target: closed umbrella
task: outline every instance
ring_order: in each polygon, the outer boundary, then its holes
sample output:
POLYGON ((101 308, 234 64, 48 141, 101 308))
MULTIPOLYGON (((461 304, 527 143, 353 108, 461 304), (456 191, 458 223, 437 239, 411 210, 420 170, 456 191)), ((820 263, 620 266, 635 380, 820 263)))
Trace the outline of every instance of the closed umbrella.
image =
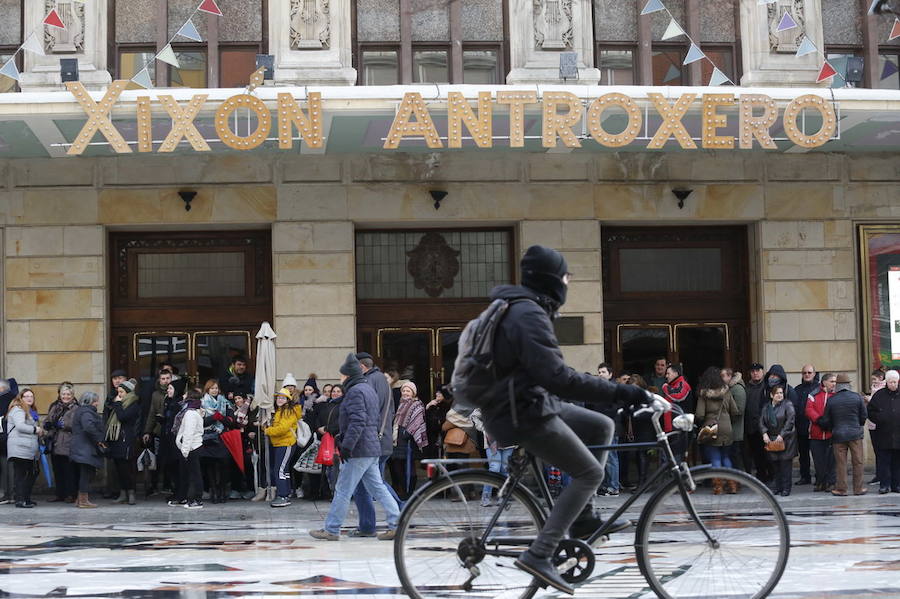
POLYGON ((241 434, 239 430, 231 430, 221 433, 220 438, 240 471, 244 474, 244 468, 243 445, 241 434))
MULTIPOLYGON (((274 405, 274 398, 276 378, 276 355, 275 342, 276 334, 268 322, 264 320, 256 336, 257 340, 256 369, 255 374, 254 405, 258 407, 260 411, 258 422, 267 421, 274 405)), ((258 429, 257 438, 259 445, 259 453, 266 456, 264 469, 265 485, 269 485, 270 473, 268 454, 263 439, 262 431, 258 429)))

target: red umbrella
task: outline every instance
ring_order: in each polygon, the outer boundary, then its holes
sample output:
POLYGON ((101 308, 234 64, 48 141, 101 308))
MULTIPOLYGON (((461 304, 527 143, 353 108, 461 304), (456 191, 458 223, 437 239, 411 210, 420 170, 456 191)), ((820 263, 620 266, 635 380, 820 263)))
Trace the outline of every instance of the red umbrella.
POLYGON ((221 433, 220 438, 229 452, 231 456, 242 473, 244 472, 244 468, 243 445, 240 431, 235 429, 221 433))

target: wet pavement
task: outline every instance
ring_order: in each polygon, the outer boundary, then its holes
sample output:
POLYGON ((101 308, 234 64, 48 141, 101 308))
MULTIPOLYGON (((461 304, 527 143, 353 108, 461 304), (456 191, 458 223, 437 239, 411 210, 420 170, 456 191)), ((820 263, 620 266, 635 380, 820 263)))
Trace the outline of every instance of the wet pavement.
MULTIPOLYGON (((393 563, 391 542, 344 537, 340 542, 317 541, 308 536, 309 530, 321 527, 329 503, 297 500, 290 507, 274 509, 265 504, 235 501, 194 511, 169 507, 160 500, 147 500, 135 506, 119 506, 100 500, 101 509, 80 511, 69 505, 42 503, 31 511, 0 505, 0 597, 53 597, 214 598, 340 595, 387 598, 402 596, 393 563)), ((840 497, 811 492, 811 487, 802 487, 788 498, 778 498, 788 514, 793 545, 786 573, 772 598, 831 598, 900 597, 900 494, 875 495, 840 497)), ((646 596, 646 589, 633 556, 633 535, 622 533, 597 550, 597 564, 589 582, 578 590, 577 598, 634 598, 646 596)), ((621 498, 597 498, 596 504, 604 509, 621 503, 621 498)), ((356 522, 352 510, 346 524, 356 522)))

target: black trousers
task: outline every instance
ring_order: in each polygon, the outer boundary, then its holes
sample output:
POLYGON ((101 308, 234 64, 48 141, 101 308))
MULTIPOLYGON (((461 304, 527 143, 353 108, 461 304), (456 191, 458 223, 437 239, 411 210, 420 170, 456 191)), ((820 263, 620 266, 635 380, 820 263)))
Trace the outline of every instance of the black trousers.
POLYGON ((78 484, 78 466, 69 460, 69 456, 59 455, 51 455, 51 459, 55 482, 56 496, 60 500, 70 497, 74 497, 78 484))
POLYGON ((730 447, 730 455, 734 469, 735 468, 746 472, 744 454, 744 440, 739 441, 734 441, 730 447))
MULTIPOLYGON (((768 459, 762 437, 762 433, 751 433, 746 436, 745 441, 748 447, 751 460, 756 470, 756 477, 763 482, 772 481, 774 470, 773 462, 768 459)), ((750 465, 748 461, 748 471, 750 465)))
POLYGON ((775 486, 775 492, 790 492, 792 487, 792 460, 779 460, 772 463, 774 468, 775 486))
POLYGON ((224 498, 226 486, 229 480, 228 473, 228 464, 232 461, 230 457, 224 458, 203 457, 199 458, 202 475, 202 480, 205 479, 207 484, 207 489, 213 499, 220 498, 224 498))
POLYGON ((37 475, 36 461, 29 459, 13 458, 9 458, 13 472, 13 497, 16 502, 30 502, 32 491, 37 475))
POLYGON ((77 464, 78 470, 78 492, 86 494, 90 493, 91 483, 96 471, 96 467, 86 464, 77 464))
POLYGON ((900 492, 900 449, 878 449, 878 458, 877 462, 879 483, 881 488, 889 488, 893 491, 900 492))
POLYGON ((134 461, 129 458, 115 458, 114 460, 115 468, 119 484, 120 491, 134 491, 135 489, 134 461))
POLYGON ((829 485, 834 486, 836 481, 835 459, 830 439, 824 440, 812 439, 810 442, 810 448, 815 469, 815 480, 817 485, 829 485))
POLYGON ((800 479, 804 481, 811 480, 810 459, 810 440, 808 436, 798 435, 799 460, 800 472, 800 479))
POLYGON ((184 495, 180 497, 176 492, 176 500, 200 501, 203 490, 203 480, 199 455, 200 449, 195 449, 188 454, 187 459, 183 457, 180 466, 180 480, 179 491, 183 491, 184 495))

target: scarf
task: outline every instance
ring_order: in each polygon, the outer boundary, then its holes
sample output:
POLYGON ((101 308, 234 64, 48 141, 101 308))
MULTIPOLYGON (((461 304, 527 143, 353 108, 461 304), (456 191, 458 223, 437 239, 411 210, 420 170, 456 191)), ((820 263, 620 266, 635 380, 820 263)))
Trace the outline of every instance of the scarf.
MULTIPOLYGON (((222 396, 213 397, 206 393, 200 402, 205 416, 211 416, 217 413, 221 414, 223 417, 227 415, 228 404, 226 399, 222 396)), ((222 433, 225 427, 222 422, 216 421, 203 429, 209 431, 213 431, 217 433, 222 433)))
POLYGON ((181 426, 184 415, 189 408, 188 402, 180 402, 180 409, 175 416, 173 421, 173 425, 171 430, 172 434, 177 436, 181 426))
MULTIPOLYGON (((113 408, 110 413, 107 426, 106 439, 112 441, 118 441, 122 435, 121 424, 117 416, 115 409, 113 408)), ((122 410, 127 410, 131 405, 138 401, 138 397, 132 392, 127 394, 121 403, 122 410)))
POLYGON ((359 384, 367 382, 365 378, 362 374, 358 374, 360 375, 353 376, 349 378, 344 382, 342 386, 345 394, 353 387, 359 384))
POLYGON ((240 427, 246 426, 249 422, 249 403, 245 402, 243 406, 235 409, 235 419, 237 423, 240 427))
POLYGON ((424 416, 424 408, 418 398, 413 397, 409 399, 402 399, 394 420, 393 433, 394 444, 397 444, 400 428, 404 428, 421 450, 428 444, 427 431, 424 416))
POLYGON ((774 405, 771 401, 766 404, 766 414, 765 412, 767 428, 770 430, 778 429, 778 423, 774 405))

